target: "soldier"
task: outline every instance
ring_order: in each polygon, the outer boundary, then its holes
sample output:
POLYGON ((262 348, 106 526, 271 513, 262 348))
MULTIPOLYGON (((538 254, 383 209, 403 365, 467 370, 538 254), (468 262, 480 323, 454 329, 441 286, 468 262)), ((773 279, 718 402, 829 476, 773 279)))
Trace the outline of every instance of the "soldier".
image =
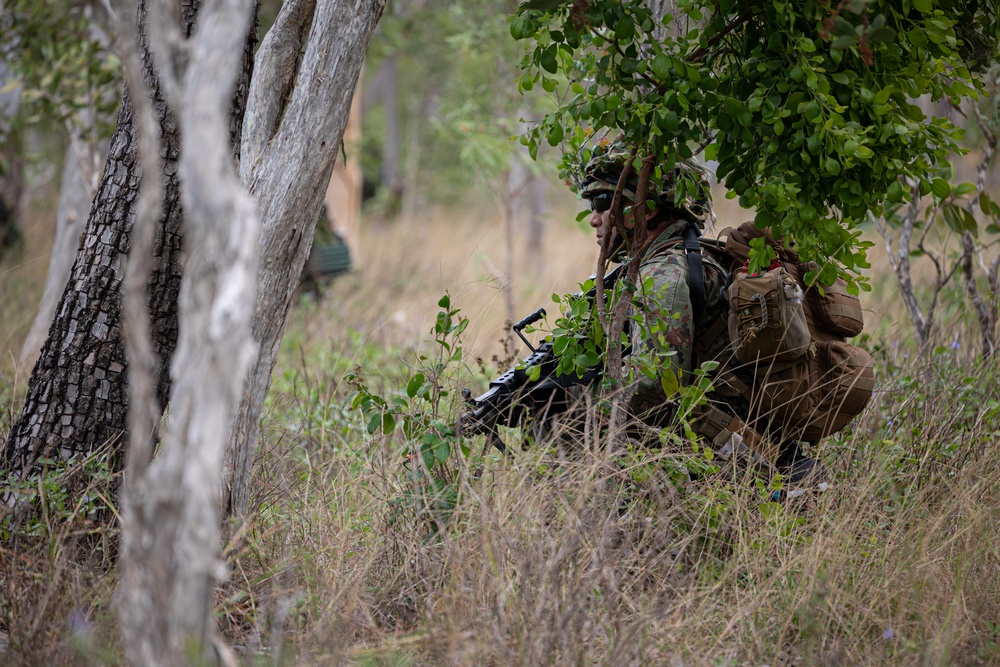
MULTIPOLYGON (((590 202, 592 213, 589 220, 600 245, 610 233, 612 256, 632 255, 639 264, 639 297, 644 306, 632 331, 632 348, 656 364, 667 364, 682 385, 690 381, 693 371, 705 360, 727 361, 731 351, 726 324, 728 306, 723 295, 727 282, 727 272, 712 254, 702 253, 697 240, 713 217, 710 188, 704 169, 691 161, 680 161, 656 182, 650 181, 647 198, 653 205, 646 214, 647 242, 638 249, 632 244, 638 224, 631 212, 639 179, 636 173, 624 186, 617 218, 626 232, 622 239, 612 220, 612 198, 631 150, 620 141, 597 147, 576 183, 581 196, 590 202), (684 182, 683 197, 676 196, 676 184, 684 182)), ((792 486, 825 486, 820 463, 805 456, 797 442, 787 441, 776 452, 770 440, 747 426, 749 406, 737 391, 725 392, 726 382, 714 377, 720 395, 712 394, 710 404, 695 414, 695 428, 723 459, 742 455, 766 468, 775 467, 792 486)), ((672 397, 666 396, 659 376, 652 378, 640 373, 629 407, 632 415, 641 423, 657 429, 670 425, 678 408, 672 397)), ((745 374, 732 382, 753 382, 745 374)))

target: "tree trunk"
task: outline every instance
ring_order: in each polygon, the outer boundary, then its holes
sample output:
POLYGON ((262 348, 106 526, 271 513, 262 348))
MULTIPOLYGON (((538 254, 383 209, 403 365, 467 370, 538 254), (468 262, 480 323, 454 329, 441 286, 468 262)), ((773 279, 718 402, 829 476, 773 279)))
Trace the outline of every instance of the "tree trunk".
MULTIPOLYGON (((152 460, 153 445, 146 435, 155 425, 152 363, 142 294, 156 202, 144 192, 127 279, 128 336, 133 405, 130 426, 132 438, 124 510, 121 616, 126 649, 132 664, 163 665, 207 664, 211 659, 213 588, 223 566, 218 557, 220 522, 218 485, 231 417, 246 365, 254 354, 249 332, 256 274, 258 226, 254 204, 240 184, 226 139, 227 103, 240 71, 240 50, 255 0, 205 0, 194 36, 182 38, 175 22, 161 7, 148 13, 148 31, 156 47, 156 60, 176 65, 159 69, 169 97, 177 103, 183 145, 178 167, 190 246, 180 298, 180 333, 173 373, 172 407, 167 433, 157 459, 152 460)), ((150 105, 137 103, 143 146, 156 146, 150 105)), ((138 82, 139 62, 134 48, 122 59, 130 65, 130 81, 138 82)), ((143 156, 148 170, 155 165, 155 153, 143 156)))
POLYGON ((65 159, 56 218, 56 224, 44 290, 34 321, 22 348, 19 363, 23 365, 33 361, 44 343, 61 295, 65 289, 79 245, 81 233, 85 228, 92 201, 96 190, 96 177, 100 167, 100 155, 107 155, 107 147, 101 148, 78 137, 70 143, 65 159))
MULTIPOLYGON (((60 298, 66 286, 80 242, 81 233, 85 230, 93 199, 98 187, 105 157, 108 153, 108 136, 99 135, 99 126, 112 121, 112 117, 99 112, 93 106, 78 111, 74 122, 69 123, 69 143, 62 171, 61 185, 53 240, 43 294, 31 328, 25 340, 19 359, 19 366, 24 367, 34 363, 45 341, 60 298)), ((104 22, 93 17, 89 25, 90 38, 109 52, 111 38, 104 22)), ((117 92, 111 89, 99 91, 99 97, 110 103, 117 92)))
POLYGON ((261 241, 257 291, 252 330, 261 347, 244 382, 227 458, 224 491, 229 511, 239 517, 247 513, 250 497, 250 479, 261 411, 297 281, 311 247, 320 206, 343 136, 365 51, 384 8, 384 0, 361 0, 351 3, 287 0, 258 52, 242 151, 241 178, 258 202, 261 224, 261 241), (297 72, 293 65, 308 32, 305 52, 297 72))
POLYGON ((383 188, 390 198, 391 210, 396 210, 403 195, 403 185, 400 173, 401 148, 398 93, 398 66, 395 54, 386 57, 383 66, 385 71, 382 96, 385 118, 382 158, 380 173, 383 188))
MULTIPOLYGON (((127 367, 121 329, 122 315, 121 287, 135 213, 140 176, 136 135, 130 94, 126 88, 102 179, 89 214, 84 241, 80 246, 48 335, 30 379, 24 406, 6 441, 0 471, 22 477, 40 469, 39 458, 66 459, 91 453, 104 445, 110 447, 112 468, 122 470, 127 410, 127 367)), ((148 302, 154 346, 159 358, 154 372, 158 405, 165 406, 170 386, 169 368, 177 340, 177 304, 181 275, 182 210, 177 175, 180 144, 175 117, 168 107, 150 61, 146 36, 140 33, 145 76, 153 97, 153 107, 161 137, 160 158, 164 190, 162 212, 156 226, 148 302)), ((247 41, 244 56, 244 72, 233 101, 230 120, 230 138, 237 151, 256 36, 254 31, 247 41)), ((178 12, 182 31, 189 35, 201 0, 170 0, 178 12)))
POLYGON ((541 263, 545 255, 544 248, 545 216, 548 210, 545 181, 532 174, 527 186, 526 199, 527 212, 526 257, 530 263, 541 263))
POLYGON ((6 89, 12 74, 6 58, 6 49, 0 47, 0 260, 21 244, 22 236, 19 221, 20 202, 23 185, 20 151, 16 137, 12 136, 12 125, 20 104, 21 90, 20 86, 6 89))

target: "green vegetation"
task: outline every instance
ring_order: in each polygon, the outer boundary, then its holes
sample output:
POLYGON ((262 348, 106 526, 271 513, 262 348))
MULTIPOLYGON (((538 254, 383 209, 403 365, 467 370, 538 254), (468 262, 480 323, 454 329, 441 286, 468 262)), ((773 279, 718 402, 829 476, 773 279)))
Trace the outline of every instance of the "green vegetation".
MULTIPOLYGON (((256 656, 283 652, 286 664, 333 664, 343 660, 367 665, 597 663, 629 659, 643 664, 752 665, 798 659, 804 664, 993 664, 1000 658, 1000 535, 994 518, 1000 509, 1000 455, 992 445, 1000 434, 1000 367, 982 366, 964 348, 943 344, 923 360, 887 336, 867 341, 879 363, 880 390, 874 402, 852 428, 821 444, 818 452, 836 476, 831 490, 806 506, 777 505, 752 481, 715 474, 690 483, 683 473, 705 463, 703 455, 669 446, 612 457, 582 438, 575 453, 539 443, 509 463, 482 451, 482 442, 450 441, 449 422, 460 412, 459 388, 480 389, 502 361, 479 360, 495 345, 480 332, 483 291, 490 291, 473 256, 494 246, 492 237, 445 254, 440 276, 419 269, 421 258, 459 231, 474 238, 479 218, 426 220, 418 236, 369 230, 361 245, 372 250, 358 272, 338 279, 322 302, 303 301, 293 314, 265 419, 265 440, 257 465, 253 517, 232 527, 223 553, 231 574, 217 597, 216 613, 226 639, 256 656), (367 414, 351 376, 391 408, 393 428, 369 406, 367 414), (380 268, 396 256, 409 281, 400 282, 380 268), (442 300, 439 280, 473 286, 442 300), (408 470, 402 455, 411 451, 434 454, 412 460, 408 470)), ((115 664, 114 571, 99 559, 73 559, 97 540, 86 508, 57 501, 58 478, 41 485, 52 500, 51 528, 36 527, 0 544, 5 590, 1 624, 13 661, 45 658, 48 664, 115 664)), ((583 233, 564 227, 565 247, 581 251, 592 243, 583 233)), ((942 340, 965 340, 973 319, 942 333, 942 340)), ((574 275, 538 276, 570 291, 574 275)), ((520 294, 525 303, 545 303, 544 293, 520 294)))
MULTIPOLYGON (((293 311, 265 413, 250 517, 230 523, 222 553, 230 578, 219 588, 215 609, 223 637, 250 664, 614 664, 756 665, 767 664, 1000 664, 1000 430, 1000 362, 974 355, 977 321, 958 285, 945 292, 925 356, 918 353, 879 247, 871 252, 868 336, 862 341, 878 361, 879 393, 855 424, 815 448, 834 477, 830 491, 797 505, 771 502, 771 485, 720 468, 698 444, 666 437, 662 448, 606 453, 592 435, 535 444, 509 461, 454 432, 464 386, 477 392, 511 361, 495 342, 504 336, 497 273, 505 240, 492 207, 478 206, 469 171, 483 180, 502 178, 519 101, 499 91, 516 75, 494 67, 514 50, 508 42, 491 51, 498 25, 478 23, 512 8, 510 2, 457 3, 427 16, 387 16, 382 53, 401 55, 400 91, 441 92, 440 124, 424 126, 415 107, 403 157, 415 185, 432 200, 463 196, 462 205, 424 211, 407 225, 366 224, 360 231, 356 270, 334 282, 322 301, 303 300, 293 311)), ((717 154, 742 201, 787 222, 791 237, 816 227, 814 250, 825 249, 852 271, 864 267, 856 252, 861 206, 884 206, 896 174, 909 170, 945 211, 939 229, 972 233, 964 210, 974 191, 940 183, 947 151, 959 134, 944 120, 918 127, 906 86, 936 86, 945 97, 976 85, 949 58, 971 59, 993 43, 965 39, 994 30, 984 14, 955 22, 957 3, 889 3, 770 3, 760 9, 770 23, 783 11, 782 39, 731 32, 712 44, 749 53, 746 82, 715 80, 728 52, 688 60, 705 45, 685 31, 670 38, 671 49, 639 60, 640 49, 657 49, 635 2, 530 2, 507 30, 538 38, 520 86, 571 91, 570 106, 545 117, 527 141, 533 147, 591 140, 578 121, 635 132, 650 119, 655 145, 699 148, 711 127, 760 147, 757 156, 717 154), (595 99, 572 67, 626 65, 629 78, 605 73, 595 99), (574 12, 584 6, 587 25, 602 26, 602 41, 573 34, 574 12), (669 84, 677 107, 652 105, 660 84, 669 84), (804 142, 806 151, 768 150, 785 141, 804 142), (917 62, 921 34, 935 57, 917 62), (918 152, 916 162, 902 161, 896 149, 918 152), (788 70, 785 90, 769 80, 788 70), (587 57, 569 57, 589 39, 587 57)), ((31 523, 0 515, 0 662, 7 664, 121 664, 114 605, 116 533, 102 519, 115 512, 104 485, 115 483, 99 457, 10 487, 33 496, 45 511, 31 523), (80 479, 93 480, 80 498, 65 491, 80 479)), ((29 370, 13 368, 44 277, 44 224, 29 225, 25 261, 0 267, 0 440, 6 436, 29 370)), ((573 224, 568 201, 551 213, 548 233, 559 245, 541 267, 516 257, 514 298, 521 314, 579 287, 597 252, 591 235, 573 224)), ((693 2, 676 3, 691 21, 710 20, 706 41, 727 28, 693 2)), ((548 322, 569 340, 588 322, 551 313, 548 322)), ((716 207, 721 226, 739 223, 746 214, 724 200, 716 207)), ((975 197, 992 223, 997 192, 975 197)), ((922 298, 935 288, 917 276, 915 290, 922 298)))
MULTIPOLYGON (((677 2, 677 13, 660 20, 643 0, 533 1, 522 3, 509 28, 513 38, 533 40, 522 64, 521 90, 532 90, 536 85, 559 96, 560 104, 522 140, 534 153, 543 142, 564 147, 563 173, 572 176, 589 157, 595 139, 620 133, 640 149, 639 157, 653 156, 655 180, 677 160, 696 156, 719 162, 715 173, 742 206, 756 209, 756 223, 795 243, 803 259, 821 261, 820 280, 830 285, 838 273, 864 284, 865 248, 858 226, 890 205, 939 190, 936 177, 959 147, 962 130, 945 117, 927 117, 914 100, 922 95, 958 103, 984 87, 975 73, 992 59, 1000 33, 996 3, 865 0, 850 2, 677 2), (912 195, 902 184, 908 178, 918 183, 918 194, 912 195)), ((757 266, 766 266, 770 257, 760 255, 757 266)))

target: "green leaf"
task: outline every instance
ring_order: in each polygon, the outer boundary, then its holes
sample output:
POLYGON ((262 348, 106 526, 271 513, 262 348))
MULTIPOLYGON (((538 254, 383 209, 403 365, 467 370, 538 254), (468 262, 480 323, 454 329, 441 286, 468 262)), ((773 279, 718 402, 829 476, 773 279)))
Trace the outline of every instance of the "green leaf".
POLYGON ((435 450, 435 457, 439 463, 446 463, 451 453, 450 443, 446 440, 442 440, 435 450))
POLYGON ((961 234, 963 231, 963 224, 956 206, 952 204, 941 206, 941 213, 946 224, 951 230, 957 234, 961 234))
POLYGON ((418 373, 409 379, 406 389, 406 393, 409 398, 415 397, 420 389, 423 385, 426 379, 424 373, 418 373))
POLYGON ((553 45, 543 50, 539 55, 539 63, 542 68, 549 73, 554 74, 557 72, 558 66, 556 58, 556 47, 553 45))
POLYGON ((672 70, 670 59, 662 53, 660 53, 654 57, 650 64, 650 67, 654 75, 659 79, 664 81, 669 77, 672 70))
POLYGON ((933 12, 933 4, 932 0, 911 0, 913 8, 920 12, 925 14, 933 12))
POLYGON ((423 460, 425 467, 429 469, 433 467, 436 458, 435 451, 432 447, 428 446, 422 446, 421 449, 421 456, 423 460))
POLYGON ((548 143, 552 146, 557 146, 563 141, 564 133, 561 123, 557 123, 552 126, 546 136, 548 143))
POLYGON ((665 368, 660 374, 659 378, 661 387, 665 396, 669 398, 675 394, 679 388, 679 382, 676 374, 669 368, 665 368))
POLYGON ((635 22, 630 14, 624 13, 615 26, 615 33, 619 40, 624 41, 631 41, 635 35, 635 22))
POLYGON ((518 40, 527 39, 535 33, 533 20, 523 15, 519 14, 512 19, 510 26, 510 33, 513 39, 518 40))
POLYGON ((914 28, 907 32, 906 35, 909 42, 918 49, 923 49, 927 47, 928 39, 924 31, 919 28, 914 28))
POLYGON ((978 239, 978 223, 969 211, 964 208, 960 208, 959 211, 962 227, 964 231, 968 231, 973 237, 978 239))
POLYGON ((679 127, 678 114, 671 110, 661 110, 657 115, 658 125, 663 129, 669 132, 675 132, 679 127))
POLYGON ((890 43, 894 41, 897 33, 894 29, 887 27, 880 27, 870 32, 868 36, 869 42, 876 43, 890 43))
POLYGON ((934 178, 931 185, 931 190, 935 197, 939 199, 943 199, 947 197, 951 194, 951 186, 947 180, 942 178, 934 178))

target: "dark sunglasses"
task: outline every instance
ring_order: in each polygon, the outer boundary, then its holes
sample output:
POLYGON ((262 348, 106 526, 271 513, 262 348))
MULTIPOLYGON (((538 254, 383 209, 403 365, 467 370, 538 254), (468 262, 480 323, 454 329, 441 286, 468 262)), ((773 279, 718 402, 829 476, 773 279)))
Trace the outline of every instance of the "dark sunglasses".
POLYGON ((612 204, 614 193, 608 192, 600 192, 590 199, 590 206, 592 211, 598 213, 602 213, 609 210, 612 204))

